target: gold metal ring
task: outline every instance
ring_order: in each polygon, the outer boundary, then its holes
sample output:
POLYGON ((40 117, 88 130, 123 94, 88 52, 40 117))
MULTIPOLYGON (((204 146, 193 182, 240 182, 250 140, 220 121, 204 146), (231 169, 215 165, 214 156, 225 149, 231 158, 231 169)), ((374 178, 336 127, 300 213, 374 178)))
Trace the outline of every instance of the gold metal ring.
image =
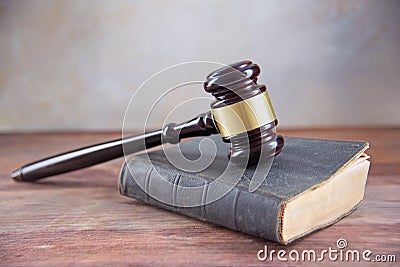
POLYGON ((268 92, 266 92, 233 104, 211 110, 214 122, 223 137, 227 137, 246 132, 263 126, 277 119, 271 103, 268 92))

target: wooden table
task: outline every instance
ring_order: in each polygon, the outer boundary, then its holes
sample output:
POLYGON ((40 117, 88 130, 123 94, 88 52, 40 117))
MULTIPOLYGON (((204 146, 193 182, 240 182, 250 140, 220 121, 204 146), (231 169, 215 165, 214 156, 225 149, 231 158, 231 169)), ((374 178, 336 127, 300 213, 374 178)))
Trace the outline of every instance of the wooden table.
MULTIPOLYGON (((396 255, 397 264, 400 260, 399 250, 400 246, 400 129, 345 128, 341 129, 317 129, 281 130, 285 135, 315 138, 346 140, 364 140, 370 142, 369 154, 372 162, 364 200, 355 212, 332 226, 312 234, 287 247, 247 235, 229 230, 156 208, 141 204, 136 201, 119 195, 117 191, 117 178, 122 159, 117 160, 82 170, 47 179, 37 183, 16 183, 10 179, 10 173, 22 164, 45 156, 81 146, 119 137, 121 133, 63 133, 41 134, 0 134, 0 263, 6 265, 125 265, 129 264, 138 265, 256 265, 265 266, 271 262, 259 262, 256 253, 267 245, 269 249, 299 250, 313 249, 317 252, 330 247, 335 248, 337 239, 346 238, 349 249, 370 249, 375 254, 396 255)), ((275 258, 272 263, 293 265, 297 262, 280 262, 275 258)), ((339 262, 324 260, 330 266, 339 262)))

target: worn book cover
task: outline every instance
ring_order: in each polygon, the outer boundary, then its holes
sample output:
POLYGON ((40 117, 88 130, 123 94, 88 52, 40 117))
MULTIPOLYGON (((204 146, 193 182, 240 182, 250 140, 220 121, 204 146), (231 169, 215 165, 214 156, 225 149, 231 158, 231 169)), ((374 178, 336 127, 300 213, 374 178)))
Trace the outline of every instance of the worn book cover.
POLYGON ((287 137, 283 151, 272 161, 269 169, 264 174, 256 170, 256 165, 237 171, 230 165, 228 157, 229 144, 223 143, 219 136, 211 137, 215 149, 202 149, 201 144, 205 138, 196 138, 168 148, 164 150, 160 149, 133 156, 124 163, 119 178, 119 190, 121 194, 155 206, 163 208, 231 229, 285 244, 289 243, 307 234, 332 224, 351 213, 362 200, 369 167, 368 156, 364 153, 369 143, 363 142, 335 141, 287 137), (187 160, 187 164, 196 164, 201 157, 209 157, 211 163, 196 170, 190 170, 178 164, 187 160), (248 189, 252 180, 262 181, 255 191, 248 189), (227 179, 227 174, 233 176, 240 174, 238 179, 227 179))

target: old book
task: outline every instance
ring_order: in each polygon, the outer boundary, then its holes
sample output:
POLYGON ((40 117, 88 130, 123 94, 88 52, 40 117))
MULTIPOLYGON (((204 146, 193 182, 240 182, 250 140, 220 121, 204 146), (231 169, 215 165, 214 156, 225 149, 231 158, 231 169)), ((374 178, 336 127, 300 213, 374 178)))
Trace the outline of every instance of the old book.
POLYGON ((269 171, 265 173, 256 173, 255 166, 248 167, 235 183, 228 179, 218 179, 227 167, 229 144, 223 143, 220 137, 216 135, 213 139, 217 149, 202 149, 202 157, 215 157, 211 164, 202 170, 195 171, 175 166, 174 157, 179 158, 179 149, 186 158, 193 160, 200 158, 199 144, 203 138, 197 138, 163 150, 155 150, 145 154, 136 155, 126 161, 121 170, 119 181, 119 190, 121 194, 143 202, 249 234, 287 244, 307 234, 332 224, 351 213, 362 200, 369 167, 368 156, 364 153, 369 143, 361 142, 335 141, 287 137, 283 151, 273 161, 269 171), (253 192, 249 189, 250 181, 261 178, 262 184, 253 192), (218 193, 224 195, 218 199, 215 197, 218 193), (209 201, 211 195, 218 200, 209 201), (181 190, 184 187, 194 190, 181 190))

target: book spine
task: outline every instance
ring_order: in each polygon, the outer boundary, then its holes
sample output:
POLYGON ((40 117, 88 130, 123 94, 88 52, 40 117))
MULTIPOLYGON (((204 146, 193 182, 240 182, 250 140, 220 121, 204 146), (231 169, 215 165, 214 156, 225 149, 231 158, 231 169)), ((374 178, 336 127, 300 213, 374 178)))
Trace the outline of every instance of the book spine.
MULTIPOLYGON (((280 232, 282 199, 273 195, 261 195, 253 193, 236 186, 223 196, 215 201, 195 207, 182 207, 186 198, 198 198, 199 203, 206 203, 207 190, 209 190, 207 180, 201 177, 193 175, 185 175, 173 173, 169 170, 152 166, 145 162, 134 159, 124 164, 119 179, 119 192, 123 195, 159 207, 231 229, 282 243, 280 232), (202 186, 203 193, 190 195, 179 193, 178 185, 188 187, 202 186)), ((221 191, 224 191, 228 185, 220 182, 218 186, 221 191)))

